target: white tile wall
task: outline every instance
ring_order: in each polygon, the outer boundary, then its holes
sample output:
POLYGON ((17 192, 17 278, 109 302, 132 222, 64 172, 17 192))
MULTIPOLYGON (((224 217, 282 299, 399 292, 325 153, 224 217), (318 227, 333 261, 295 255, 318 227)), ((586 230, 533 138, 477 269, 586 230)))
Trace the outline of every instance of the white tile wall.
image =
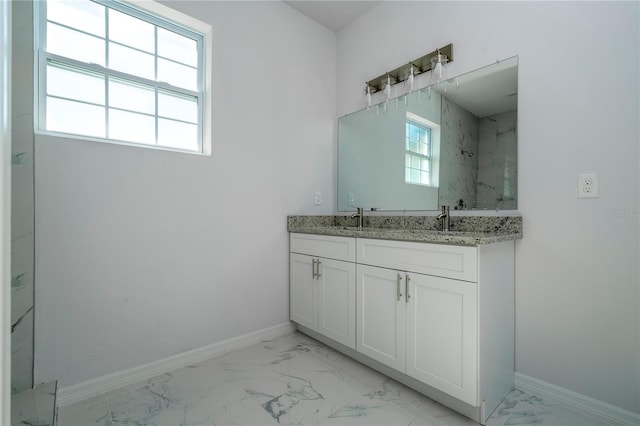
POLYGON ((12 392, 20 392, 31 388, 33 384, 33 359, 34 257, 34 169, 33 154, 34 140, 33 117, 33 102, 32 1, 27 1, 13 2, 12 31, 12 145, 12 245, 11 249, 12 325, 12 392))

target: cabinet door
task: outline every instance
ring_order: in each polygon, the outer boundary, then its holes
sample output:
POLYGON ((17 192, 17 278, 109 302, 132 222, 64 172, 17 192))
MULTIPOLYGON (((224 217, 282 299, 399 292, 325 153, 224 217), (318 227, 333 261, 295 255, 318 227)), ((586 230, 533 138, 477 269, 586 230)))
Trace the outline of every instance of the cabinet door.
POLYGON ((295 322, 311 329, 317 332, 318 326, 318 313, 317 309, 318 289, 317 281, 313 276, 313 262, 315 258, 304 255, 292 253, 290 256, 290 319, 295 322))
POLYGON ((318 290, 319 292, 318 303, 319 317, 318 332, 355 350, 356 296, 355 263, 345 262, 322 258, 318 258, 319 264, 318 290))
POLYGON ((405 366, 405 319, 406 311, 404 295, 404 274, 390 269, 361 265, 357 265, 357 351, 393 368, 404 372, 405 366), (402 295, 397 294, 399 289, 402 295), (400 275, 401 281, 397 282, 400 275))
POLYGON ((418 274, 409 274, 407 313, 407 357, 406 374, 430 385, 473 406, 478 406, 477 391, 477 284, 449 279, 418 274))

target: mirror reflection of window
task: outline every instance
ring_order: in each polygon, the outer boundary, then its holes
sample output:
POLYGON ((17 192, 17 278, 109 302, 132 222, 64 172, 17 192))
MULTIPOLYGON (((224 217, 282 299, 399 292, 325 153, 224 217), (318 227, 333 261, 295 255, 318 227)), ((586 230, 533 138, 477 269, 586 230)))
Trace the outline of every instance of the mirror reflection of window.
POLYGON ((405 183, 429 185, 431 181, 431 128, 419 124, 411 120, 407 120, 406 125, 405 183))
POLYGON ((433 165, 434 156, 433 153, 434 137, 438 130, 439 126, 419 116, 408 112, 406 120, 405 131, 405 183, 412 184, 434 186, 433 165))

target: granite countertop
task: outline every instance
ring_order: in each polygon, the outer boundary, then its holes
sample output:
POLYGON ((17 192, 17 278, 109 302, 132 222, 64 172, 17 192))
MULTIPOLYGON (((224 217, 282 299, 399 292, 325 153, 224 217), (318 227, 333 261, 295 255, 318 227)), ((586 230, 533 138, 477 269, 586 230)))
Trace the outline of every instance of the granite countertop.
POLYGON ((352 220, 347 216, 288 216, 288 232, 377 239, 460 245, 474 245, 488 244, 519 239, 523 238, 522 229, 522 218, 518 216, 500 217, 452 217, 452 226, 451 231, 445 232, 437 229, 438 224, 434 217, 428 216, 369 216, 365 218, 365 225, 361 230, 351 224, 352 220))

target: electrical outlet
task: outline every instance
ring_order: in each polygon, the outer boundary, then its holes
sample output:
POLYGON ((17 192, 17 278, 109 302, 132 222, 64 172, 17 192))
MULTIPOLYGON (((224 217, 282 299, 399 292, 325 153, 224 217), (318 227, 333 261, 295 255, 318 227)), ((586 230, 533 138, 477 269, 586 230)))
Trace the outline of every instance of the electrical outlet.
POLYGON ((598 173, 586 173, 584 174, 578 174, 578 198, 599 198, 598 181, 598 173))
POLYGON ((315 191, 314 198, 314 204, 317 205, 321 205, 322 203, 322 198, 321 191, 315 191))

